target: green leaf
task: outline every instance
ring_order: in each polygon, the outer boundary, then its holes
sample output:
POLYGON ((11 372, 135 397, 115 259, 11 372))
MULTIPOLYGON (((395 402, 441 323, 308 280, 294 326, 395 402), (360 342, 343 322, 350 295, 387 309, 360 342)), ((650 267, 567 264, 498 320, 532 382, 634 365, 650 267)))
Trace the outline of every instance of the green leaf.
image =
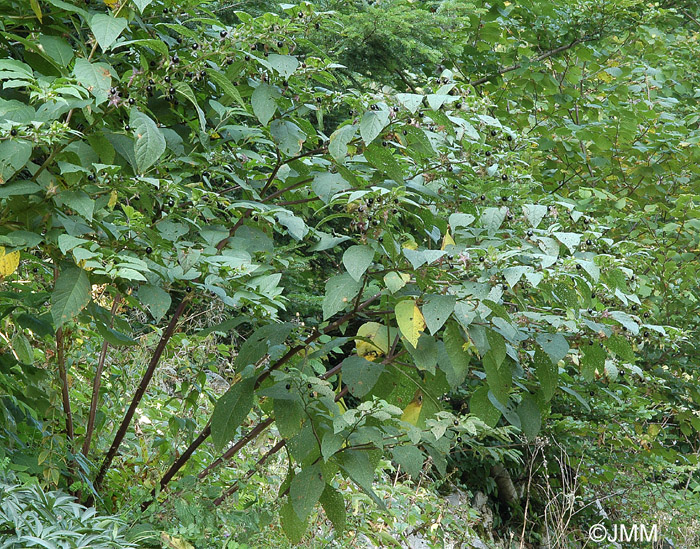
POLYGON ((275 216, 280 224, 286 228, 290 236, 296 240, 300 241, 307 235, 310 230, 302 218, 295 215, 289 211, 285 210, 284 211, 275 212, 275 216))
POLYGON ((488 395, 489 391, 489 387, 485 385, 481 385, 473 394, 470 400, 469 407, 470 413, 475 415, 485 423, 491 427, 495 427, 501 417, 501 413, 491 402, 488 395))
POLYGON ((103 51, 107 51, 120 35, 128 27, 128 22, 125 18, 115 17, 111 15, 103 14, 98 14, 92 16, 89 21, 89 25, 98 43, 103 51))
POLYGON ((134 3, 138 8, 141 13, 143 13, 144 9, 150 5, 153 1, 154 0, 133 0, 134 3))
POLYGON ((485 209, 482 215, 481 220, 484 228, 486 228, 489 236, 494 236, 497 231, 501 226, 507 214, 507 208, 503 207, 500 208, 490 207, 485 209))
POLYGON ((508 364, 503 364, 499 367, 490 350, 482 359, 482 363, 486 374, 488 385, 493 395, 504 405, 508 403, 509 397, 509 392, 512 382, 512 374, 508 364))
POLYGON ((592 345, 586 345, 582 347, 583 355, 581 359, 581 372, 584 378, 588 382, 594 381, 595 376, 595 371, 597 370, 602 374, 604 370, 606 353, 602 346, 594 342, 592 345))
POLYGON ((374 255, 374 250, 368 246, 364 245, 353 245, 344 252, 342 260, 345 267, 350 275, 354 280, 359 282, 366 271, 373 261, 374 255))
POLYGON ((351 394, 359 398, 364 396, 371 391, 384 369, 384 364, 369 361, 362 357, 354 355, 345 359, 342 364, 342 368, 343 380, 347 386, 351 394))
POLYGON ((428 295, 425 305, 424 303, 422 310, 426 325, 431 334, 435 334, 444 324, 448 320, 454 309, 456 301, 455 296, 449 295, 434 295, 428 295))
POLYGON ((172 301, 170 296, 166 291, 159 287, 152 285, 143 285, 139 287, 138 294, 139 300, 144 304, 145 304, 156 323, 160 321, 170 308, 172 301))
POLYGON ((308 526, 307 522, 300 520, 291 503, 289 500, 280 507, 280 523, 285 534, 292 544, 297 544, 301 541, 308 526))
POLYGON ((255 331, 243 344, 240 348, 236 360, 235 367, 236 371, 240 371, 249 365, 255 364, 268 353, 272 347, 282 345, 286 340, 293 328, 293 324, 288 322, 283 323, 272 323, 264 325, 255 331))
POLYGON ((425 458, 424 454, 415 446, 410 445, 401 445, 393 448, 392 452, 393 458, 412 478, 416 479, 420 476, 425 458))
POLYGON ((355 135, 357 130, 357 126, 353 124, 349 124, 341 127, 334 131, 330 136, 329 149, 330 153, 336 161, 341 162, 346 156, 348 152, 348 144, 351 142, 355 135))
POLYGON ((560 334, 551 334, 545 333, 537 336, 536 339, 537 342, 547 354, 550 358, 553 364, 557 364, 561 360, 567 355, 570 347, 565 337, 560 334))
POLYGON ((199 105, 193 90, 187 83, 181 81, 174 84, 177 93, 181 95, 189 101, 193 106, 197 114, 201 130, 204 131, 206 127, 206 121, 204 113, 199 105))
POLYGON ((489 347, 489 351, 492 355, 498 368, 499 368, 505 359, 507 353, 506 349, 505 340, 503 336, 497 332, 491 329, 486 329, 486 335, 489 347))
MULTIPOLYGON (((296 435, 301 430, 302 424, 306 416, 303 408, 301 404, 295 400, 274 398, 273 403, 273 407, 275 418, 275 424, 281 436, 288 439, 296 435)), ((283 387, 286 389, 286 385, 283 387)))
POLYGON ((400 93, 395 96, 411 113, 415 113, 420 106, 423 100, 424 96, 419 94, 405 93, 400 93))
POLYGON ((547 212, 547 207, 543 205, 537 205, 527 204, 522 207, 526 218, 532 227, 535 228, 540 224, 547 212))
POLYGON ((341 468, 380 508, 386 509, 384 502, 376 495, 372 489, 374 474, 374 468, 369 459, 368 452, 361 450, 347 450, 339 454, 338 461, 341 468))
POLYGON ((280 97, 280 93, 277 88, 261 82, 254 91, 251 97, 251 101, 254 113, 262 125, 266 126, 274 115, 277 109, 276 99, 280 97))
POLYGON ((421 371, 427 371, 431 374, 435 374, 435 369, 438 359, 438 345, 434 338, 425 333, 421 333, 417 343, 414 347, 408 346, 408 350, 412 358, 417 369, 421 371))
POLYGON ((115 347, 124 346, 132 346, 138 344, 138 341, 97 321, 96 326, 98 331, 103 338, 110 344, 115 347))
POLYGON ((88 221, 92 221, 95 203, 95 201, 91 199, 87 193, 81 190, 65 190, 58 194, 56 198, 58 202, 72 209, 88 221))
POLYGON ((630 344, 624 336, 618 334, 614 334, 605 341, 605 346, 614 353, 624 362, 635 362, 635 355, 630 344))
POLYGON ((324 490, 326 485, 321 472, 322 471, 319 463, 303 468, 293 479, 290 486, 289 497, 295 512, 301 521, 305 521, 315 506, 324 490))
POLYGON ((38 40, 47 56, 48 55, 61 66, 67 68, 74 56, 73 50, 69 43, 64 39, 58 36, 48 35, 41 35, 38 40))
POLYGON ((324 510, 327 517, 333 525, 336 539, 341 539, 346 523, 346 512, 344 500, 342 494, 330 485, 326 485, 320 498, 320 502, 324 510))
POLYGON ((166 149, 166 142, 164 136, 155 123, 150 117, 134 108, 131 112, 130 122, 134 129, 135 140, 134 145, 134 153, 138 169, 142 173, 146 171, 158 161, 166 149))
POLYGON ((246 105, 238 90, 228 78, 223 74, 214 70, 208 71, 208 78, 210 79, 219 86, 225 95, 236 101, 239 105, 245 109, 246 105))
POLYGON ((32 145, 26 141, 10 140, 0 142, 0 185, 4 184, 9 180, 20 170, 24 167, 31 157, 32 151, 32 145))
POLYGON ((73 318, 87 305, 90 300, 90 294, 91 286, 87 272, 75 266, 71 266, 61 271, 51 295, 51 314, 56 328, 60 327, 66 322, 73 318))
POLYGON ((523 433, 529 441, 533 441, 541 429, 541 413, 539 407, 535 401, 531 396, 526 394, 522 398, 521 402, 517 408, 516 412, 520 419, 521 429, 523 433))
POLYGON ((295 57, 287 55, 269 54, 266 61, 272 66, 272 68, 276 71, 284 78, 288 78, 295 72, 299 65, 299 61, 295 57))
POLYGON ((568 248, 571 253, 574 253, 579 246, 582 235, 577 233, 563 232, 555 232, 554 235, 558 240, 568 248))
POLYGON ((538 347, 535 351, 534 360, 534 365, 544 399, 548 401, 553 397, 558 383, 558 368, 557 363, 550 359, 550 357, 538 347))
POLYGON ((369 111, 365 112, 360 124, 360 135, 367 146, 379 135, 389 122, 389 113, 385 110, 380 110, 376 111, 369 111))
POLYGON ((346 180, 338 173, 323 172, 315 174, 312 184, 312 191, 326 204, 328 204, 336 193, 341 192, 350 188, 346 180))
POLYGON ((32 365, 34 361, 34 356, 33 349, 28 339, 23 334, 18 332, 12 339, 12 347, 20 363, 27 365, 32 365))
POLYGON ((247 417, 254 404, 254 390, 256 377, 248 377, 236 383, 223 395, 219 399, 215 405, 211 420, 211 428, 212 440, 216 448, 220 450, 235 437, 236 431, 247 417))
POLYGON ((635 336, 639 334, 639 326, 635 320, 631 316, 624 312, 620 311, 612 311, 609 316, 627 329, 631 334, 635 336))
POLYGON ((326 320, 338 312, 343 310, 350 305, 360 290, 361 284, 352 278, 348 273, 332 277, 328 280, 325 286, 325 293, 322 306, 323 312, 323 320, 326 320))
POLYGON ((465 341, 456 323, 450 322, 445 329, 443 339, 445 350, 449 360, 450 368, 445 370, 447 380, 452 388, 456 388, 462 384, 466 378, 469 368, 471 356, 468 352, 464 350, 465 341))
POLYGON ((368 162, 377 169, 388 176, 399 184, 404 184, 403 172, 399 164, 387 147, 375 144, 370 144, 363 153, 368 162))
POLYGON ((430 264, 436 261, 448 253, 442 250, 412 250, 408 248, 403 248, 403 254, 409 261, 414 269, 417 269, 424 264, 430 264))
POLYGON ((274 120, 270 126, 270 132, 274 140, 283 154, 289 156, 295 156, 301 151, 302 145, 306 138, 305 133, 295 124, 287 120, 274 120))

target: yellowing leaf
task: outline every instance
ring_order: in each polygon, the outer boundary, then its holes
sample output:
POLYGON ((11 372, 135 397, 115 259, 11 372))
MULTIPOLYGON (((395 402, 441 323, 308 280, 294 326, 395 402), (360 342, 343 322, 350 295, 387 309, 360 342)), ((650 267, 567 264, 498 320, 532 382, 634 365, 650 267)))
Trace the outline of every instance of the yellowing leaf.
POLYGON ((445 250, 448 245, 456 245, 456 244, 453 238, 450 234, 449 232, 446 232, 445 236, 444 236, 441 248, 441 250, 445 250))
POLYGON ((43 16, 40 5, 38 0, 30 0, 30 5, 40 23, 44 24, 43 23, 43 16))
POLYGON ((413 300, 404 300, 396 304, 395 312, 399 328, 402 334, 411 345, 415 348, 417 345, 419 337, 426 327, 425 320, 420 310, 413 300))
POLYGON ((108 202, 108 206, 110 210, 114 208, 117 202, 117 194, 116 190, 112 190, 110 194, 110 198, 108 202))
POLYGON ((5 248, 0 246, 0 277, 4 277, 9 275, 15 272, 19 264, 20 254, 18 250, 9 254, 5 254, 5 248))
POLYGON ((423 394, 421 390, 417 389, 412 400, 406 407, 402 415, 401 420, 409 423, 413 425, 417 425, 423 403, 423 394))
POLYGON ((121 0, 104 0, 104 2, 110 9, 114 9, 119 5, 120 1, 121 0))
POLYGON ((369 361, 374 361, 378 358, 388 353, 390 344, 389 337, 389 328, 377 322, 367 322, 360 327, 357 332, 357 336, 370 339, 371 343, 366 341, 356 340, 356 346, 357 354, 369 361))
POLYGON ((194 549, 194 546, 189 543, 182 538, 178 538, 171 536, 164 532, 161 532, 161 539, 164 544, 167 544, 167 547, 174 549, 194 549))
POLYGON ((408 240, 402 244, 402 247, 408 249, 412 250, 416 250, 418 246, 414 239, 410 239, 408 240))

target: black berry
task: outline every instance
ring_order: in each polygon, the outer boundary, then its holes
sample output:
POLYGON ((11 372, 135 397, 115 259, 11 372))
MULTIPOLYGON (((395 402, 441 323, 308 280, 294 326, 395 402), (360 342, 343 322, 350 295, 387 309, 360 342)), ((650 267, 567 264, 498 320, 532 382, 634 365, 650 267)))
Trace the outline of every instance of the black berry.
POLYGON ((152 251, 152 247, 148 246, 145 250, 146 254, 151 254, 153 250, 152 251))

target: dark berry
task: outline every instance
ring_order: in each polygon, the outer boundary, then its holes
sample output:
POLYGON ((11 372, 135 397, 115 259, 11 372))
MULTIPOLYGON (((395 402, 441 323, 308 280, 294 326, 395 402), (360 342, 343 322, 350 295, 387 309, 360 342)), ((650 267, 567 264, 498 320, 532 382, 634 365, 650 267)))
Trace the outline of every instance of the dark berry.
POLYGON ((152 251, 152 247, 148 246, 145 250, 146 254, 151 254, 153 250, 152 251))
POLYGON ((595 393, 593 392, 595 391, 590 391, 589 394, 592 398, 593 397, 595 393))
POLYGON ((483 263, 483 261, 484 263, 486 259, 485 256, 480 256, 479 259, 479 261, 483 263))
POLYGON ((315 23, 315 29, 318 30, 320 29, 320 25, 319 23, 315 23))
POLYGON ((286 384, 286 387, 285 385, 286 390, 290 390, 291 388, 291 384, 286 384))
POLYGON ((386 147, 390 144, 386 141, 382 141, 382 146, 386 147))
POLYGON ((134 105, 136 102, 137 101, 133 98, 129 98, 128 102, 129 102, 130 105, 134 105))
POLYGON ((171 81, 171 80, 170 76, 166 76, 165 75, 164 80, 166 83, 170 83, 171 81))
POLYGON ((117 88, 113 87, 111 88, 110 89, 110 93, 113 95, 115 95, 117 92, 118 91, 117 88))
POLYGON ((253 217, 253 221, 256 222, 260 221, 259 220, 259 216, 258 215, 254 215, 253 217))
POLYGON ((461 109, 462 105, 462 103, 461 102, 457 102, 456 104, 455 102, 455 108, 457 109, 461 109))
POLYGON ((130 125, 126 124, 124 129, 126 130, 124 131, 128 131, 127 132, 131 130, 130 125))
POLYGON ((307 386, 308 389, 311 389, 312 388, 312 384, 310 383, 308 383, 307 386))
POLYGON ((95 180, 95 176, 93 174, 89 174, 87 177, 88 181, 93 181, 95 180))
POLYGON ((169 199, 167 205, 168 203, 168 207, 174 207, 175 203, 173 199, 169 199))
POLYGON ((303 12, 299 12, 298 15, 298 16, 301 20, 304 16, 303 12))
POLYGON ((277 47, 280 48, 282 48, 284 46, 284 42, 282 41, 278 41, 277 43, 277 47))
POLYGON ((185 290, 187 293, 191 293, 192 292, 192 288, 191 286, 187 286, 185 289, 185 290))
POLYGON ((454 423, 454 426, 458 426, 459 425, 459 421, 455 419, 453 423, 454 423))
POLYGON ((527 232, 527 236, 530 237, 534 236, 533 235, 533 231, 532 230, 528 230, 527 232))
POLYGON ((581 270, 582 268, 583 267, 579 264, 577 264, 576 267, 577 270, 581 270))
POLYGON ((180 38, 179 35, 176 39, 176 41, 178 44, 182 44, 183 40, 181 36, 180 38))
POLYGON ((586 241, 586 245, 589 246, 593 245, 592 244, 592 240, 591 239, 587 239, 586 241))
POLYGON ((501 177, 501 178, 503 181, 507 181, 508 180, 508 176, 505 174, 504 173, 501 177))
POLYGON ((399 112, 400 108, 398 106, 394 106, 393 109, 394 112, 397 113, 399 112))
POLYGON ((510 135, 507 136, 507 141, 511 142, 513 139, 514 138, 510 135))
POLYGON ((485 154, 486 157, 490 157, 492 153, 490 151, 486 151, 485 154))
POLYGON ((486 197, 483 193, 480 197, 481 202, 482 201, 485 201, 486 199, 486 197))
POLYGON ((146 87, 146 91, 149 93, 151 93, 153 89, 154 88, 150 85, 147 85, 146 87))
POLYGON ((649 318, 650 314, 649 312, 646 312, 643 314, 644 318, 649 318))
POLYGON ((644 337, 647 338, 651 337, 650 336, 650 333, 647 331, 644 332, 644 337))
POLYGON ((192 43, 192 49, 196 51, 199 47, 199 44, 198 43, 194 43, 193 45, 192 43))
POLYGON ((38 273, 38 268, 34 267, 32 270, 32 271, 34 274, 38 273))
POLYGON ((492 135, 490 136, 495 136, 497 135, 497 131, 495 130, 491 130, 490 134, 492 135))
POLYGON ((461 436, 457 436, 459 437, 456 437, 456 441, 459 443, 463 442, 462 441, 462 437, 461 436))
POLYGON ((225 38, 227 35, 228 34, 226 30, 221 30, 220 32, 220 36, 221 38, 225 38))
POLYGON ((178 64, 180 60, 178 56, 176 55, 175 54, 172 58, 172 63, 174 64, 178 64))
POLYGON ((249 55, 245 55, 244 59, 246 60, 244 61, 250 61, 251 57, 249 55))

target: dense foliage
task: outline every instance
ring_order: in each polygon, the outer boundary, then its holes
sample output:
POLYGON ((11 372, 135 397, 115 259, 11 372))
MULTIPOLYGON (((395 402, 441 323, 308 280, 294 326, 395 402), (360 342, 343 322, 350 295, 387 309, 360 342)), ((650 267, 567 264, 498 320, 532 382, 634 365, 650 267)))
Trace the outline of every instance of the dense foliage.
POLYGON ((320 505, 342 544, 350 486, 389 513, 373 479, 392 464, 411 479, 429 478, 498 496, 502 507, 495 524, 537 543, 585 542, 588 526, 601 521, 646 521, 659 512, 675 543, 695 544, 700 420, 697 362, 699 271, 697 18, 693 6, 648 6, 626 0, 566 2, 334 2, 279 6, 257 1, 234 6, 213 2, 2 0, 0 125, 0 454, 10 466, 111 512, 130 510, 131 520, 166 523, 169 511, 189 525, 175 532, 201 545, 221 546, 219 525, 231 534, 247 499, 240 493, 252 477, 275 483, 281 527, 293 543, 302 540, 320 505), (264 475, 277 451, 284 455, 285 472, 264 475), (569 489, 580 497, 581 509, 564 507, 569 489), (255 444, 254 463, 235 462, 255 444))

